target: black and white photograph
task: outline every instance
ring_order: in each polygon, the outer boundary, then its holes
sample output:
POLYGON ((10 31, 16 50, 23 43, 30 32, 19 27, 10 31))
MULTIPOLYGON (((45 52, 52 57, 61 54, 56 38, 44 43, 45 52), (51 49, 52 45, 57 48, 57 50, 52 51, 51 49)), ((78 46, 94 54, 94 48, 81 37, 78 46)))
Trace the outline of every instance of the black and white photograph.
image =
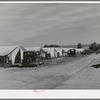
POLYGON ((0 3, 0 89, 19 89, 17 90, 26 89, 35 89, 34 92, 39 92, 38 89, 42 89, 41 92, 45 91, 44 89, 49 89, 53 90, 58 89, 58 90, 79 89, 100 89, 100 4, 92 3, 93 4, 87 3, 0 3))

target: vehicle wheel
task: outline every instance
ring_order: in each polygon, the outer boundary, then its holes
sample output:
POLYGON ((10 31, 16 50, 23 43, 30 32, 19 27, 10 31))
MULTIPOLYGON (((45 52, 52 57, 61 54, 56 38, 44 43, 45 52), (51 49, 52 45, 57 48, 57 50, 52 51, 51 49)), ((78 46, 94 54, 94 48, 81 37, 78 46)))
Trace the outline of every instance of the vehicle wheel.
POLYGON ((31 63, 32 62, 32 58, 31 57, 27 57, 26 60, 27 63, 31 63))

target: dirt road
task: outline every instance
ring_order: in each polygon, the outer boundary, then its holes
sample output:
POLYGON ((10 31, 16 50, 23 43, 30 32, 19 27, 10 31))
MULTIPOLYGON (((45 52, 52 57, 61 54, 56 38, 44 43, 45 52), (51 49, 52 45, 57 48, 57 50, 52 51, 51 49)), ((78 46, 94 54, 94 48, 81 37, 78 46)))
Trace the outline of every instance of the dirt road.
POLYGON ((67 62, 57 65, 47 66, 36 68, 1 68, 0 71, 0 89, 100 89, 100 70, 99 68, 97 69, 89 66, 93 65, 91 64, 99 63, 100 61, 100 55, 98 54, 99 55, 91 54, 93 55, 89 55, 89 56, 74 60, 70 62, 65 61, 67 62))

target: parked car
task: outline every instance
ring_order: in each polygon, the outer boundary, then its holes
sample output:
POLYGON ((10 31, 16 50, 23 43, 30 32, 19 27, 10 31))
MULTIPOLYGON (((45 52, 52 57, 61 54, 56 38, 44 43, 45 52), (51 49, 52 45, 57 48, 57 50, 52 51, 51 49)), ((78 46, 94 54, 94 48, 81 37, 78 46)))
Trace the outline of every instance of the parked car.
POLYGON ((39 52, 27 51, 25 53, 24 51, 23 57, 23 61, 22 65, 25 66, 39 66, 44 63, 43 61, 45 60, 41 59, 40 54, 39 56, 39 52))
POLYGON ((91 52, 87 49, 86 49, 82 51, 81 54, 82 56, 87 55, 91 54, 89 53, 91 52))
POLYGON ((76 57, 76 50, 74 49, 70 49, 69 51, 68 49, 67 55, 70 57, 76 57))

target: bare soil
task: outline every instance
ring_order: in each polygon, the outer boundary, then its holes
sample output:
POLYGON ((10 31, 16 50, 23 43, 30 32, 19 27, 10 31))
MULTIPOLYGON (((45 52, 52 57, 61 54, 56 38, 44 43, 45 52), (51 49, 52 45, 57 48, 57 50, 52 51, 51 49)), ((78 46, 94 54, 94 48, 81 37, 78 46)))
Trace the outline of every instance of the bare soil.
POLYGON ((41 67, 35 67, 19 68, 15 67, 11 68, 0 68, 0 89, 100 89, 100 68, 95 68, 91 67, 91 65, 100 63, 100 55, 92 54, 91 55, 82 57, 79 55, 76 57, 65 57, 54 59, 48 61, 47 60, 45 64, 40 66, 41 67))

